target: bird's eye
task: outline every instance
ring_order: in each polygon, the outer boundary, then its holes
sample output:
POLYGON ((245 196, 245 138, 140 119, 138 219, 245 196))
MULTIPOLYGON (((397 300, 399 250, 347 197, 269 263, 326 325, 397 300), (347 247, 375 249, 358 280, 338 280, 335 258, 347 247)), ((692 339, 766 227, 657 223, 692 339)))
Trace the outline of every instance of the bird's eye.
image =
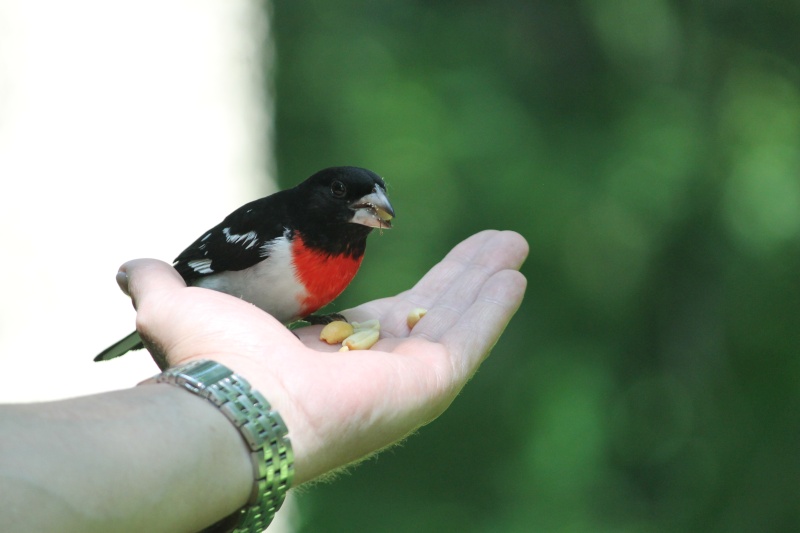
POLYGON ((338 180, 334 180, 331 185, 331 191, 334 197, 338 198, 342 198, 347 194, 347 189, 344 183, 338 180))

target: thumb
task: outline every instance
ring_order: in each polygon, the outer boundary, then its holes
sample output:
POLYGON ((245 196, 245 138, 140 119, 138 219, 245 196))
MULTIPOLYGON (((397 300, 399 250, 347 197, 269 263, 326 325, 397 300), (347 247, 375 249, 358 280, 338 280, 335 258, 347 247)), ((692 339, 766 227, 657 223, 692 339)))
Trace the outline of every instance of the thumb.
POLYGON ((131 297, 134 308, 138 309, 142 301, 150 295, 169 291, 186 287, 185 282, 172 266, 162 261, 154 259, 137 259, 124 263, 120 268, 116 277, 117 282, 123 292, 131 297))

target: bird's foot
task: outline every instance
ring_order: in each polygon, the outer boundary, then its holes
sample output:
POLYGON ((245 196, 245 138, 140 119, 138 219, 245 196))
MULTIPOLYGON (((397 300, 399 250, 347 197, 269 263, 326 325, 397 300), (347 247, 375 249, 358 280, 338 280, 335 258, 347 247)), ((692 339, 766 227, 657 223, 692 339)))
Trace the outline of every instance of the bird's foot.
POLYGON ((334 321, 341 321, 348 322, 346 318, 342 315, 337 313, 331 313, 333 314, 319 315, 310 315, 301 319, 311 325, 326 325, 334 321))

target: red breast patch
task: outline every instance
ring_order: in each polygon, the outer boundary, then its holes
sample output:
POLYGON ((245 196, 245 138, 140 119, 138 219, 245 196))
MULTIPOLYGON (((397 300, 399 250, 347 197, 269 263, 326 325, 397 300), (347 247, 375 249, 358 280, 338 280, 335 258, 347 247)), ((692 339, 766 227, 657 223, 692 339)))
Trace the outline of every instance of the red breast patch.
POLYGON ((300 235, 296 234, 292 244, 292 255, 297 277, 306 288, 307 294, 300 302, 301 306, 301 316, 307 316, 329 303, 339 295, 344 290, 354 277, 360 266, 363 256, 356 258, 343 255, 337 256, 314 250, 306 246, 300 235))

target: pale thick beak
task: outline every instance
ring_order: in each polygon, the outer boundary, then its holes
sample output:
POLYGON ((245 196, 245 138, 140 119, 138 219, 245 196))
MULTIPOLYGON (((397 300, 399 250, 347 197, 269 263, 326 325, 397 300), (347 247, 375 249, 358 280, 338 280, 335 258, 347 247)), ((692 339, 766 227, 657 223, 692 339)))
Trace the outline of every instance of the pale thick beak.
POLYGON ((381 229, 385 228, 388 229, 392 227, 391 222, 395 215, 394 210, 389 201, 384 190, 377 184, 371 193, 352 203, 351 207, 355 212, 350 222, 381 229))

